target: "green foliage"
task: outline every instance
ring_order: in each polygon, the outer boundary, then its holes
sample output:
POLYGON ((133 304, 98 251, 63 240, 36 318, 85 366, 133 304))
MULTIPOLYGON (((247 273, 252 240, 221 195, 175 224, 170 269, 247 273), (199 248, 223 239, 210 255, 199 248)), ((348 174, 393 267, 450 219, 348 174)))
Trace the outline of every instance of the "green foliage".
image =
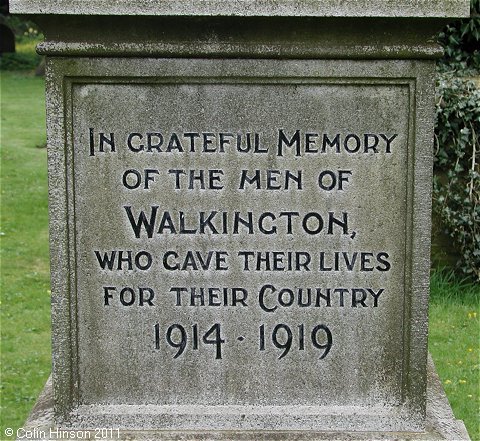
POLYGON ((17 51, 18 52, 12 53, 7 53, 2 55, 0 59, 0 70, 4 71, 6 70, 13 71, 32 70, 36 68, 39 64, 41 60, 41 57, 34 53, 30 54, 17 51))
POLYGON ((440 72, 455 71, 462 74, 475 75, 480 73, 480 0, 471 0, 471 16, 469 19, 459 20, 446 26, 443 31, 439 34, 439 41, 444 47, 444 57, 439 61, 438 66, 440 72))
POLYGON ((17 41, 22 42, 26 40, 33 39, 38 39, 42 34, 41 32, 35 23, 21 18, 19 16, 9 15, 4 17, 6 24, 14 31, 17 41))
POLYGON ((435 175, 433 195, 433 208, 441 220, 446 232, 453 239, 452 244, 461 256, 458 266, 462 272, 480 281, 480 179, 479 168, 480 146, 480 91, 473 81, 469 81, 466 76, 480 74, 480 0, 471 0, 471 19, 461 20, 448 25, 439 36, 439 41, 444 45, 445 55, 438 63, 438 72, 436 96, 435 153, 435 175))
POLYGON ((440 217, 455 247, 457 247, 463 259, 458 265, 462 271, 480 280, 480 178, 478 160, 480 156, 480 91, 473 82, 445 74, 438 78, 436 94, 437 102, 436 110, 437 114, 435 128, 435 171, 433 207, 440 217))
POLYGON ((42 57, 36 53, 35 48, 38 43, 43 40, 43 36, 34 23, 12 16, 3 17, 6 22, 13 30, 15 34, 16 44, 16 52, 12 53, 5 53, 0 56, 0 70, 16 71, 27 70, 33 70, 40 64, 42 57))
MULTIPOLYGON (((480 298, 480 285, 472 282, 468 277, 459 277, 453 269, 444 267, 433 269, 430 280, 430 301, 434 304, 463 304, 473 306, 478 305, 480 298)), ((477 331, 480 333, 480 327, 477 331)))

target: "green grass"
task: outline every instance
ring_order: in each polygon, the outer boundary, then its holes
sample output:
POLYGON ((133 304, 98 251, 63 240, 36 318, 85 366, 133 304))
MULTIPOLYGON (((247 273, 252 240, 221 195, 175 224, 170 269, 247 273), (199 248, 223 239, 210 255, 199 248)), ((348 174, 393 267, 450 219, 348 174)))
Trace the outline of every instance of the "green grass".
MULTIPOLYGON (((45 144, 43 79, 10 72, 2 72, 1 85, 1 194, 2 198, 1 213, 1 323, 1 435, 6 427, 18 427, 23 424, 50 372, 50 337, 47 214, 46 150, 38 147, 45 144)), ((464 420, 473 440, 480 441, 479 420, 479 309, 480 287, 459 282, 449 272, 435 272, 432 278, 432 291, 430 313, 430 348, 439 373, 457 418, 464 420)))
POLYGON ((457 281, 452 272, 438 271, 432 274, 431 285, 429 347, 444 388, 457 419, 464 420, 472 440, 480 440, 479 414, 480 406, 479 388, 480 372, 480 355, 479 351, 480 333, 480 312, 479 308, 480 294, 480 285, 474 285, 465 281, 457 281))
POLYGON ((50 339, 48 237, 46 155, 45 140, 44 79, 22 74, 1 72, 1 139, 0 143, 1 173, 1 220, 0 229, 1 251, 1 322, 1 438, 4 428, 21 426, 35 401, 50 372, 50 339))

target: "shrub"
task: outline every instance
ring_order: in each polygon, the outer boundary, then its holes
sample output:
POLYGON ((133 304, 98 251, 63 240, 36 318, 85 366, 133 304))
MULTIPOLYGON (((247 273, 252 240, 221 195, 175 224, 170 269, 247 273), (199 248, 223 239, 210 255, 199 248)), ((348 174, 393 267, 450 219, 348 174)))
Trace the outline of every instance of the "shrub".
POLYGON ((35 47, 39 40, 31 40, 16 44, 16 52, 2 54, 0 58, 0 70, 33 70, 40 64, 42 57, 35 52, 35 47))
POLYGON ((439 61, 437 65, 440 72, 455 71, 461 75, 478 75, 480 72, 480 0, 471 0, 471 16, 469 19, 459 20, 448 25, 444 29, 439 35, 439 41, 444 48, 444 56, 439 61))
POLYGON ((439 35, 439 41, 444 47, 444 57, 437 63, 436 115, 435 132, 435 149, 433 201, 433 208, 440 218, 447 234, 453 239, 452 245, 456 248, 462 258, 457 265, 463 272, 480 281, 480 177, 479 173, 480 143, 480 91, 474 82, 465 77, 480 74, 480 0, 471 0, 471 17, 448 25, 439 35))
POLYGON ((42 57, 35 52, 35 47, 43 38, 41 33, 34 23, 9 15, 5 17, 0 15, 0 16, 15 33, 16 47, 16 52, 12 53, 5 53, 0 56, 0 70, 33 70, 41 63, 42 57))
POLYGON ((436 99, 436 109, 437 115, 435 127, 435 170, 433 207, 440 217, 450 237, 462 256, 459 266, 462 271, 480 280, 480 177, 478 160, 480 156, 480 90, 476 87, 474 82, 447 74, 443 74, 437 79, 436 99))

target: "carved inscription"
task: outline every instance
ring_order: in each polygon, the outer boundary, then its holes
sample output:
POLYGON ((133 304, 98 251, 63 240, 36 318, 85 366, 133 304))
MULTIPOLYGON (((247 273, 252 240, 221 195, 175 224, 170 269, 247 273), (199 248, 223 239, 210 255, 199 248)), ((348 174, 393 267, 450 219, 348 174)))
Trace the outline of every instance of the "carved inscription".
MULTIPOLYGON (((289 137, 284 129, 277 129, 277 141, 272 146, 262 141, 262 133, 192 132, 164 134, 160 132, 130 133, 123 140, 113 132, 105 133, 89 128, 89 155, 112 154, 125 149, 135 154, 180 153, 224 154, 228 148, 243 154, 268 154, 272 149, 275 155, 281 157, 289 153, 295 157, 311 154, 392 154, 398 133, 334 134, 304 133, 298 128, 289 137)), ((210 250, 206 252, 190 249, 180 255, 176 250, 166 250, 155 256, 145 250, 93 250, 100 269, 110 271, 148 271, 153 266, 161 271, 228 271, 230 266, 237 265, 243 271, 388 272, 391 267, 388 251, 320 251, 314 254, 306 251, 293 252, 242 250, 233 254, 226 250, 210 250)), ((136 238, 145 237, 149 239, 164 235, 225 235, 229 236, 256 235, 345 235, 354 240, 357 231, 349 228, 349 211, 306 212, 294 211, 198 211, 186 210, 165 211, 155 203, 143 209, 134 210, 129 204, 122 207, 132 234, 136 238)), ((320 192, 345 191, 354 175, 353 170, 320 170, 314 177, 318 187, 311 189, 303 182, 304 170, 267 170, 179 169, 149 169, 138 170, 129 168, 121 173, 120 184, 129 190, 150 190, 162 181, 166 187, 176 191, 187 192, 194 190, 237 191, 250 187, 255 190, 316 191, 320 192), (234 175, 230 182, 238 182, 237 186, 229 189, 223 179, 227 174, 234 175)), ((327 308, 333 305, 344 308, 377 308, 385 289, 373 289, 369 287, 277 287, 269 283, 252 292, 243 287, 172 286, 168 291, 173 294, 169 300, 177 307, 242 307, 255 306, 268 313, 274 313, 279 308, 327 308)), ((161 325, 157 323, 153 326, 155 333, 155 350, 163 350, 161 339, 170 347, 178 350, 173 357, 179 358, 186 349, 198 350, 200 343, 214 345, 216 360, 222 360, 222 346, 227 340, 222 337, 221 324, 216 323, 200 336, 197 324, 192 325, 191 337, 183 325, 175 323, 167 327, 164 338, 160 335, 161 325)), ((156 287, 131 287, 103 286, 103 307, 114 305, 155 307, 156 287)), ((288 354, 293 345, 293 332, 287 324, 276 324, 270 336, 272 345, 281 350, 280 359, 288 354)), ((318 359, 323 359, 333 346, 333 336, 327 325, 319 324, 313 328, 310 340, 313 347, 324 350, 318 359), (324 335, 318 338, 320 329, 324 335)), ((305 350, 305 324, 299 324, 298 350, 305 350)), ((259 351, 266 351, 265 325, 259 325, 259 351)))
MULTIPOLYGON (((75 160, 86 173, 77 179, 78 260, 81 264, 79 302, 83 305, 80 317, 86 339, 91 335, 89 320, 124 336, 122 342, 135 351, 136 369, 159 369, 166 380, 157 387, 165 394, 150 401, 169 400, 176 374, 188 384, 188 372, 196 376, 204 369, 222 376, 232 365, 244 362, 251 371, 246 384, 262 382, 258 364, 275 363, 272 374, 303 392, 302 402, 311 401, 309 387, 330 387, 326 382, 335 382, 335 371, 354 357, 356 345, 370 345, 374 356, 362 347, 358 362, 373 367, 377 356, 393 358, 378 374, 380 378, 402 355, 390 356, 401 335, 401 322, 388 331, 387 318, 400 313, 402 294, 404 189, 398 184, 406 157, 407 124, 402 120, 347 116, 337 117, 320 101, 324 93, 327 104, 335 103, 336 88, 308 89, 310 106, 319 113, 315 117, 295 118, 284 108, 278 118, 271 109, 266 118, 257 110, 246 119, 242 111, 252 107, 238 90, 232 92, 239 102, 232 110, 226 105, 194 117, 185 108, 165 110, 161 95, 150 111, 132 100, 132 119, 120 114, 108 99, 115 85, 78 87, 79 123, 75 128, 75 160), (291 380, 293 374, 306 367, 328 373, 325 377, 291 380), (99 114, 89 114, 83 101, 96 103, 99 114), (95 195, 90 194, 88 179, 96 179, 95 195)), ((378 87, 387 98, 380 97, 371 109, 386 107, 389 93, 404 99, 404 91, 378 87)), ((268 400, 272 389, 259 385, 258 400, 268 400)), ((105 371, 122 377, 127 371, 116 363, 105 371)), ((115 86, 130 99, 135 96, 135 87, 115 86)), ((226 402, 236 402, 245 392, 227 392, 226 402)), ((141 91, 154 98, 156 86, 139 86, 141 91)), ((348 392, 338 394, 338 404, 348 404, 348 392)), ((107 399, 117 380, 113 378, 106 386, 107 399)), ((240 391, 245 386, 235 377, 233 390, 240 391)), ((172 105, 176 95, 168 89, 166 101, 172 105)), ((226 101, 231 91, 226 85, 221 94, 226 101)), ((147 382, 141 382, 142 395, 149 392, 147 382)), ((94 390, 84 392, 85 399, 99 392, 94 390)), ((337 98, 345 109, 350 101, 337 98)), ((84 375, 92 375, 85 361, 84 375)), ((109 344, 97 343, 108 352, 109 344)), ((207 387, 201 379, 199 390, 207 387)), ((225 396, 220 387, 216 395, 225 396)), ((120 105, 125 113, 129 105, 120 105)), ((344 367, 350 373, 357 368, 344 367)))

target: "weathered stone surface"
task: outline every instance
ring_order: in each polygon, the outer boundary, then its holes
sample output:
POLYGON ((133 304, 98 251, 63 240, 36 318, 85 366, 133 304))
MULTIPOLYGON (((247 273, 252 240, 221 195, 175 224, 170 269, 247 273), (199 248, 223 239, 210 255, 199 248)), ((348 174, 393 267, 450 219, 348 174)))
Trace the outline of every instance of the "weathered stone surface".
MULTIPOLYGON (((69 399, 82 405, 65 418, 83 426, 99 422, 133 428, 140 420, 143 427, 214 428, 312 429, 423 430, 425 371, 420 368, 426 358, 426 292, 422 284, 428 273, 428 259, 421 259, 428 245, 428 220, 430 137, 412 129, 414 119, 430 119, 421 95, 413 102, 413 75, 419 88, 431 78, 430 63, 313 61, 308 62, 185 60, 115 60, 58 59, 49 64, 49 89, 65 85, 65 102, 49 102, 51 130, 65 130, 58 111, 67 107, 67 147, 51 151, 51 168, 65 160, 65 181, 53 189, 66 192, 52 202, 52 239, 54 247, 73 250, 71 261, 76 313, 71 318, 55 295, 54 335, 63 338, 69 317, 78 339, 57 343, 58 395, 64 398, 73 371, 75 388, 69 399), (191 304, 191 288, 219 288, 203 306, 198 298, 191 304), (115 252, 132 253, 133 263, 105 262, 115 252), (192 172, 219 170, 203 183, 187 179, 192 172), (252 148, 246 153, 236 147, 238 133, 244 150, 250 132, 252 148), (149 188, 135 179, 150 170, 149 188), (155 146, 163 137, 163 145, 148 152, 148 132, 155 146), (178 352, 183 328, 187 334, 185 351, 178 352), (209 341, 218 335, 216 345, 200 340, 210 330, 209 341), (220 133, 234 134, 220 147, 220 133), (215 252, 207 270, 203 266, 210 251, 215 252), (285 345, 292 332, 289 352, 274 347, 285 345), (232 289, 236 289, 237 305, 232 307, 232 289), (412 209, 421 223, 412 226, 412 209), (280 256, 274 269, 273 252, 280 256), (412 265, 412 279, 404 274, 412 265), (332 145, 323 145, 325 133, 332 145), (191 139, 183 133, 199 133, 191 139), (140 305, 140 288, 145 301, 140 305), (317 413, 321 418, 304 418, 317 413), (97 80, 107 70, 108 77, 97 80)), ((53 276, 63 294, 67 281, 62 270, 53 276)))
POLYGON ((119 2, 106 4, 107 21, 92 4, 58 3, 54 10, 36 10, 37 2, 13 2, 17 12, 29 10, 45 29, 47 38, 40 50, 47 55, 47 88, 52 266, 53 376, 56 425, 74 430, 108 427, 134 433, 138 439, 243 439, 260 434, 266 439, 351 438, 353 433, 378 434, 378 438, 433 436, 425 419, 427 378, 427 316, 430 226, 433 58, 439 49, 427 38, 445 15, 450 15, 452 3, 436 2, 428 9, 417 3, 417 20, 408 20, 410 1, 387 10, 378 3, 342 2, 342 18, 333 18, 332 2, 265 3, 250 11, 248 2, 168 3, 174 8, 167 14, 164 3, 143 2, 129 10, 119 2), (247 12, 236 18, 240 4, 247 12))
POLYGON ((383 1, 351 0, 339 2, 332 0, 303 0, 299 1, 285 0, 269 0, 260 2, 252 0, 222 1, 213 0, 200 2, 194 0, 180 1, 168 1, 146 0, 133 2, 125 0, 117 1, 103 0, 99 1, 87 0, 80 2, 73 0, 53 0, 46 2, 42 0, 14 0, 10 9, 12 13, 42 14, 97 15, 141 15, 188 16, 276 16, 303 17, 307 16, 324 17, 447 17, 465 16, 469 14, 469 3, 462 0, 411 0, 383 1))
MULTIPOLYGON (((370 441, 374 440, 383 441, 412 441, 416 440, 435 441, 445 440, 466 441, 470 440, 463 422, 454 418, 431 359, 428 364, 428 375, 426 421, 426 428, 424 432, 418 433, 406 433, 392 432, 388 433, 370 432, 316 432, 294 431, 252 431, 246 432, 222 431, 198 432, 134 431, 114 431, 112 436, 106 430, 102 439, 139 441, 154 440, 172 441, 183 440, 219 440, 223 441, 232 440, 248 441, 252 440, 279 441, 309 441, 313 440, 334 441, 370 441)), ((53 397, 51 380, 49 379, 24 428, 25 432, 29 431, 33 436, 29 438, 38 441, 49 441, 53 438, 51 434, 59 438, 56 433, 61 434, 64 429, 56 427, 53 422, 54 415, 53 408, 53 397)), ((94 439, 95 431, 80 431, 68 439, 94 439)), ((21 430, 19 440, 25 434, 21 430)))
MULTIPOLYGON (((131 404, 259 405, 341 405, 361 403, 397 405, 401 400, 402 339, 402 322, 393 319, 403 313, 404 291, 407 170, 408 86, 400 85, 312 84, 208 84, 200 84, 75 84, 72 91, 76 234, 78 303, 79 365, 83 403, 117 403, 119 396, 131 404), (185 352, 165 347, 165 334, 174 322, 188 329, 185 352), (216 323, 224 343, 207 346, 193 342, 191 327, 197 325, 201 337, 216 323), (116 151, 97 152, 99 131, 114 139, 116 151), (286 343, 291 332, 291 349, 279 350, 272 345, 276 339, 286 343), (160 323, 160 348, 154 349, 154 324, 160 323), (91 129, 95 138, 94 157, 88 152, 91 129), (391 102, 396 102, 401 111, 389 116, 391 102), (160 146, 148 151, 148 133, 153 145, 160 146), (344 378, 351 378, 350 387, 345 387, 344 378), (272 336, 275 326, 285 324, 272 336)), ((180 341, 181 328, 177 328, 172 339, 180 341)))

